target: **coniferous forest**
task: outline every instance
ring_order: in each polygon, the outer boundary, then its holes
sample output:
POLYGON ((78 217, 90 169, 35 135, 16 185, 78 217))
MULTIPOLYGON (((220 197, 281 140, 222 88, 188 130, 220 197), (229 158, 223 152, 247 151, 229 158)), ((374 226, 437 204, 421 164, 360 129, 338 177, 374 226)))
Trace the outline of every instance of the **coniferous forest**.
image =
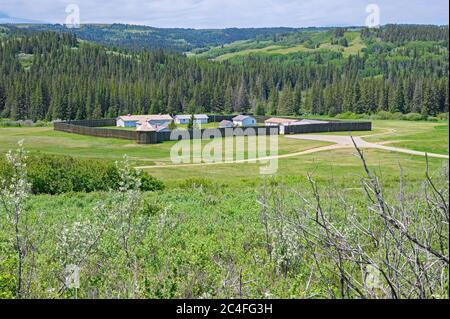
MULTIPOLYGON (((334 115, 347 112, 371 114, 383 111, 407 113, 419 113, 425 116, 434 116, 448 111, 448 27, 391 25, 376 29, 357 29, 365 47, 358 53, 349 55, 320 48, 288 54, 250 54, 219 62, 203 58, 189 57, 181 53, 161 49, 137 51, 125 48, 115 49, 79 39, 71 33, 13 31, 2 28, 0 35, 0 117, 16 119, 46 120, 114 117, 120 114, 171 113, 187 113, 200 112, 215 113, 248 112, 272 115, 334 115)), ((341 29, 329 30, 333 35, 333 42, 343 46, 348 45, 341 29)))

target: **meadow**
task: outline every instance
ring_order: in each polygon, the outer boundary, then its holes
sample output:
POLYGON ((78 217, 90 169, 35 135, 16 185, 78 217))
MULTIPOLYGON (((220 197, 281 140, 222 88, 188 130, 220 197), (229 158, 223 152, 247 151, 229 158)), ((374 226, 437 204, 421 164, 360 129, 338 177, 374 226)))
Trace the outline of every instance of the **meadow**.
MULTIPOLYGON (((175 183, 190 178, 200 177, 233 184, 248 183, 253 184, 260 178, 259 171, 260 163, 226 164, 211 165, 206 167, 201 165, 184 167, 175 167, 171 165, 170 150, 177 142, 166 142, 154 145, 139 145, 130 141, 116 139, 98 138, 53 131, 52 127, 34 128, 19 127, 21 128, 0 128, 0 153, 4 153, 9 150, 14 148, 19 140, 24 140, 24 145, 31 154, 65 155, 87 159, 94 159, 114 162, 121 159, 125 153, 133 164, 139 166, 162 166, 148 169, 151 174, 169 183, 175 183)), ((389 145, 421 151, 448 155, 448 122, 428 122, 386 121, 378 120, 373 122, 373 132, 351 132, 355 136, 366 136, 367 142, 389 142, 389 145)), ((335 177, 346 177, 348 173, 360 172, 360 165, 358 159, 353 156, 355 150, 349 149, 345 149, 279 159, 279 170, 275 177, 286 177, 294 180, 299 177, 304 177, 306 173, 314 171, 320 177, 326 179, 332 170, 335 177)), ((420 157, 375 150, 366 150, 371 164, 381 167, 390 174, 397 175, 399 162, 404 163, 405 167, 411 167, 410 171, 413 176, 421 175, 419 167, 423 167, 424 159, 420 157)), ((290 154, 328 145, 326 142, 297 140, 279 136, 279 155, 290 154)), ((439 165, 439 160, 431 159, 431 163, 439 165)), ((349 133, 342 132, 331 134, 346 135, 349 133)), ((203 146, 211 142, 204 140, 203 146)))
MULTIPOLYGON (((37 298, 300 298, 353 298, 359 295, 351 289, 342 295, 339 291, 339 279, 332 270, 333 256, 320 256, 323 265, 331 265, 322 278, 311 259, 311 252, 278 218, 269 223, 264 222, 266 214, 281 214, 287 218, 294 212, 304 209, 304 199, 314 201, 308 174, 313 178, 325 203, 324 208, 334 223, 346 225, 351 212, 356 212, 361 220, 370 216, 371 201, 364 195, 364 168, 354 149, 343 149, 279 159, 279 170, 275 176, 260 176, 259 171, 260 163, 205 165, 172 167, 169 155, 173 142, 154 145, 138 145, 128 141, 90 137, 53 131, 52 128, 0 128, 0 154, 4 154, 23 139, 25 148, 32 154, 67 155, 80 158, 109 161, 119 161, 125 153, 129 155, 132 165, 160 165, 146 171, 166 183, 166 190, 142 193, 137 201, 132 193, 97 192, 31 196, 25 203, 24 209, 33 227, 28 239, 41 248, 25 269, 34 273, 22 296, 37 298), (110 227, 99 220, 114 211, 136 219, 129 233, 129 246, 123 250, 117 232, 126 228, 118 218, 110 227), (81 288, 73 289, 64 286, 64 267, 85 252, 86 256, 81 264, 81 288), (265 210, 265 201, 273 204, 265 210), (277 235, 282 228, 284 236, 277 235), (67 254, 60 254, 62 248, 67 254)), ((387 200, 396 202, 401 194, 409 199, 405 207, 416 209, 423 204, 426 163, 423 157, 370 149, 363 151, 370 168, 378 176, 387 200)), ((374 121, 374 132, 353 132, 371 142, 388 142, 392 145, 448 155, 448 122, 374 121)), ((7 237, 7 228, 0 226, 0 298, 14 298, 16 281, 14 274, 15 256, 7 237)), ((280 154, 288 154, 327 145, 322 142, 296 140, 279 136, 280 154)), ((440 182, 439 187, 446 187, 440 175, 448 160, 429 158, 431 176, 440 182)), ((366 297, 390 297, 389 293, 380 288, 366 297)), ((435 297, 448 299, 448 295, 436 288, 435 297)), ((360 274, 351 267, 356 279, 360 274)))
POLYGON ((303 43, 299 44, 296 40, 289 37, 280 43, 269 40, 260 41, 254 40, 238 41, 222 46, 212 48, 204 52, 196 54, 191 53, 187 56, 213 59, 219 61, 223 61, 252 54, 271 55, 285 55, 304 52, 308 53, 315 52, 332 52, 341 53, 345 57, 357 54, 367 47, 361 37, 359 32, 351 31, 344 32, 344 38, 349 42, 347 46, 331 43, 332 35, 330 32, 319 32, 310 34, 310 45, 303 43))

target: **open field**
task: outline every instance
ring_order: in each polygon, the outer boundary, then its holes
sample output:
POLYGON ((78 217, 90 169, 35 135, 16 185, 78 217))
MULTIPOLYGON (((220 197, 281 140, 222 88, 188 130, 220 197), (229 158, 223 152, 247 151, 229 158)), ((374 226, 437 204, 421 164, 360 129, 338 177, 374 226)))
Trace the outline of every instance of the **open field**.
MULTIPOLYGON (((154 167, 147 169, 152 175, 170 183, 175 183, 190 178, 207 178, 226 184, 255 184, 261 177, 259 171, 260 167, 266 165, 261 163, 222 164, 209 166, 173 166, 170 157, 170 149, 177 142, 167 142, 155 145, 139 145, 129 141, 116 139, 97 138, 53 131, 53 128, 0 128, 0 153, 15 148, 17 141, 24 139, 26 148, 32 153, 43 153, 115 161, 120 160, 124 154, 128 155, 133 164, 140 166, 165 166, 160 168, 154 167)), ((448 123, 393 121, 373 121, 373 132, 353 132, 353 136, 363 136, 367 142, 381 142, 393 146, 419 151, 448 155, 448 123)), ((289 180, 303 179, 308 172, 315 172, 320 178, 327 179, 331 175, 345 179, 351 174, 361 174, 359 159, 355 158, 353 149, 339 149, 279 159, 277 177, 289 180)), ((388 176, 398 172, 400 162, 412 177, 423 176, 424 158, 412 155, 393 153, 388 151, 371 149, 366 151, 371 164, 382 168, 388 176)), ((327 142, 299 140, 279 136, 279 155, 292 154, 332 144, 327 142)), ((442 160, 438 159, 430 159, 432 165, 439 166, 442 160)), ((345 133, 336 133, 336 135, 349 135, 345 133)), ((211 142, 203 141, 204 145, 211 142)), ((213 143, 223 143, 217 140, 213 143)))
MULTIPOLYGON (((53 131, 53 128, 0 128, 0 152, 3 153, 10 149, 14 149, 18 141, 23 139, 25 147, 32 153, 41 153, 59 155, 66 155, 78 157, 108 160, 113 161, 120 160, 126 153, 135 164, 147 165, 151 165, 155 164, 159 165, 170 164, 170 149, 177 142, 165 142, 160 144, 144 145, 139 145, 131 141, 118 139, 100 138, 53 131)), ((279 154, 285 154, 295 152, 326 145, 326 143, 311 141, 300 142, 287 139, 280 137, 279 146, 279 154)), ((204 144, 209 143, 205 141, 204 144)))

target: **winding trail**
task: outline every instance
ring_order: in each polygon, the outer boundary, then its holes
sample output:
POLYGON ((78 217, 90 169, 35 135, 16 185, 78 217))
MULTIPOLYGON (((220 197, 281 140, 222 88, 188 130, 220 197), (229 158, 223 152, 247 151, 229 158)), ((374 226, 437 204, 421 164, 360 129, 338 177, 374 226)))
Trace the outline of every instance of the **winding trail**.
MULTIPOLYGON (((424 156, 428 155, 428 157, 438 158, 449 159, 449 155, 438 154, 432 153, 428 153, 407 149, 396 147, 386 146, 385 143, 373 143, 367 142, 360 137, 353 137, 356 145, 360 148, 372 148, 384 150, 394 152, 402 153, 411 155, 424 156)), ((318 135, 294 135, 285 137, 290 138, 305 140, 310 140, 328 142, 335 143, 335 146, 341 146, 338 148, 352 148, 354 147, 351 136, 318 135)), ((376 135, 369 135, 366 137, 372 137, 376 135)))
MULTIPOLYGON (((295 157, 314 153, 339 149, 355 148, 351 136, 325 135, 285 135, 286 138, 334 143, 331 145, 318 147, 294 153, 258 158, 257 161, 269 161, 267 160, 295 157)), ((393 152, 401 153, 418 156, 426 156, 434 158, 449 159, 448 155, 428 153, 396 147, 386 146, 386 144, 390 142, 371 143, 366 141, 361 137, 353 137, 355 143, 359 148, 366 149, 378 149, 393 152)), ((251 162, 256 162, 256 159, 246 159, 229 162, 184 164, 157 165, 136 167, 138 169, 169 168, 191 167, 230 164, 239 164, 251 162)), ((373 137, 379 135, 385 135, 393 132, 387 132, 378 134, 363 136, 366 137, 373 137)))

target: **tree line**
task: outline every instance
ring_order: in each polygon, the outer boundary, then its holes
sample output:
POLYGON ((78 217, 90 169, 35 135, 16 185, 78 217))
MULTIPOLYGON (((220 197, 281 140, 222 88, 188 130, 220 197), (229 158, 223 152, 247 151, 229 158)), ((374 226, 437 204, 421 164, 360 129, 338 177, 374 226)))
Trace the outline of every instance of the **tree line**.
MULTIPOLYGON (((117 51, 79 40, 74 34, 48 32, 24 34, 3 38, 0 48, 0 116, 4 118, 42 120, 75 119, 114 117, 121 114, 170 113, 194 113, 198 112, 231 113, 253 112, 259 114, 282 115, 309 114, 335 115, 343 112, 370 113, 385 111, 408 113, 413 112, 431 116, 448 111, 448 42, 440 40, 438 35, 431 36, 432 41, 410 42, 410 33, 405 33, 404 45, 383 41, 378 31, 362 30, 367 46, 360 54, 344 57, 342 53, 323 50, 304 52, 280 56, 258 55, 243 56, 222 63, 201 59, 188 58, 184 55, 161 50, 137 52, 117 51)), ((440 35, 441 27, 435 30, 440 35)))

